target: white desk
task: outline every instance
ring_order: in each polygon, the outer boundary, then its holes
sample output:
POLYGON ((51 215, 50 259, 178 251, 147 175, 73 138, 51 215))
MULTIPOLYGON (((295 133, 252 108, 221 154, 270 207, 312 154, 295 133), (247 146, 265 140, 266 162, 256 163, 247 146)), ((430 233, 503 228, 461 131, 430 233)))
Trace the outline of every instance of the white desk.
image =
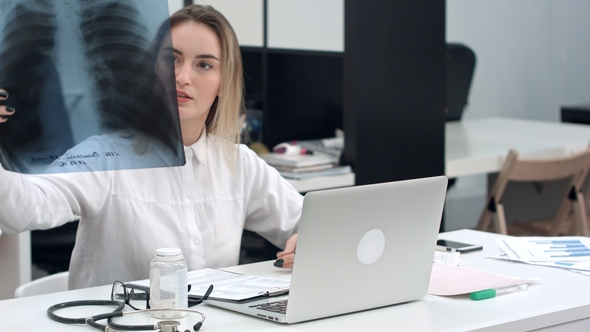
POLYGON ((517 149, 522 155, 543 157, 562 156, 582 150, 590 143, 590 125, 503 118, 484 118, 486 119, 466 120, 446 123, 445 144, 445 175, 451 178, 466 175, 499 172, 504 159, 510 149, 517 149))
MULTIPOLYGON (((346 315, 291 325, 283 325, 207 306, 196 307, 208 315, 202 331, 350 331, 473 331, 526 331, 539 329, 545 331, 590 331, 590 277, 564 270, 495 260, 486 257, 500 252, 493 240, 498 235, 468 230, 441 233, 440 238, 482 244, 485 250, 463 255, 463 259, 481 269, 517 277, 539 277, 543 280, 530 287, 528 291, 502 295, 492 299, 473 301, 466 296, 452 297, 440 297, 427 295, 423 300, 346 315)), ((3 331, 94 331, 85 326, 68 326, 49 320, 45 312, 48 307, 59 302, 86 299, 106 299, 110 291, 110 285, 92 288, 11 300, 0 301, 0 319, 3 331)), ((271 261, 228 268, 228 270, 244 273, 289 279, 290 275, 288 270, 273 268, 271 261)), ((133 323, 145 322, 148 318, 143 316, 133 318, 133 323)), ((76 317, 79 312, 70 311, 71 317, 76 317)), ((93 314, 104 312, 104 308, 99 308, 93 314)), ((179 330, 183 331, 189 326, 185 323, 179 330)), ((187 318, 188 323, 193 323, 194 319, 187 318)), ((65 315, 69 309, 60 312, 65 315)), ((133 316, 128 316, 129 322, 133 316)))

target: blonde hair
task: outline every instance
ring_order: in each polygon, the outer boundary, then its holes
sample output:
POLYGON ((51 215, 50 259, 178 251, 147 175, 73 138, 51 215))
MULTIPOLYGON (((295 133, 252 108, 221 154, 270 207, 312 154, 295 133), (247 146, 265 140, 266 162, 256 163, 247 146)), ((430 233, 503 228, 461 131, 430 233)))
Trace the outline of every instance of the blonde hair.
POLYGON ((218 36, 221 46, 221 83, 219 95, 215 100, 212 105, 205 123, 207 134, 219 137, 224 156, 228 165, 233 168, 237 159, 236 146, 241 140, 239 117, 243 110, 243 97, 244 91, 242 59, 239 44, 235 32, 226 18, 211 6, 193 4, 185 7, 170 16, 170 28, 188 22, 192 22, 204 24, 212 29, 218 36))

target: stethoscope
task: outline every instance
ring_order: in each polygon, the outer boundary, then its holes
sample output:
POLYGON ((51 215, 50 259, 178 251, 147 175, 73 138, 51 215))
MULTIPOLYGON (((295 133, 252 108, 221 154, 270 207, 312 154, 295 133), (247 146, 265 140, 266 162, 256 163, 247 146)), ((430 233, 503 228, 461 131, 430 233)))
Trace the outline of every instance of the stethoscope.
MULTIPOLYGON (((184 312, 198 314, 202 318, 193 327, 194 331, 199 331, 203 324, 205 316, 202 312, 197 310, 176 308, 172 309, 147 309, 123 312, 126 303, 112 300, 82 300, 78 301, 73 301, 65 302, 53 305, 47 309, 47 314, 49 318, 55 321, 66 324, 83 324, 101 331, 107 332, 130 331, 139 331, 154 330, 162 332, 177 332, 180 323, 175 321, 160 321, 156 324, 142 325, 125 325, 116 323, 113 319, 132 314, 156 312, 184 312), (114 306, 115 310, 112 312, 81 318, 70 318, 59 316, 55 312, 62 309, 72 307, 77 307, 80 306, 114 306), (101 324, 96 322, 107 319, 107 325, 101 324)), ((193 303, 195 305, 203 302, 211 293, 213 287, 210 287, 203 297, 193 303)))

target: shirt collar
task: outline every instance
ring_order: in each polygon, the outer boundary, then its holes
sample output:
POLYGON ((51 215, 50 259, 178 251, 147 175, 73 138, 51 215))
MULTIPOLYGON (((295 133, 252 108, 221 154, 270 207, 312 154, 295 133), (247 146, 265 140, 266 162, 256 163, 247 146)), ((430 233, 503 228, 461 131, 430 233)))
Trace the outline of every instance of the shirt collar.
POLYGON ((203 130, 199 138, 196 142, 191 145, 187 147, 185 147, 185 152, 187 150, 186 149, 190 149, 195 157, 199 163, 206 164, 207 146, 206 142, 207 138, 206 130, 204 127, 203 130))

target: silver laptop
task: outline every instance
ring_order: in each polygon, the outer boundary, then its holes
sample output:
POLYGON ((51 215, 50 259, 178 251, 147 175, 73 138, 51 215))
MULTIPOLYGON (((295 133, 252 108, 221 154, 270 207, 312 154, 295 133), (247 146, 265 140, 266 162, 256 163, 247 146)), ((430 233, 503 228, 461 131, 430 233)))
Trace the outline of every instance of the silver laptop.
POLYGON ((425 296, 428 288, 438 232, 446 193, 447 177, 435 177, 311 192, 305 195, 300 223, 296 257, 292 273, 290 291, 288 295, 260 298, 238 302, 207 300, 209 304, 281 323, 294 323, 418 300, 425 296))

